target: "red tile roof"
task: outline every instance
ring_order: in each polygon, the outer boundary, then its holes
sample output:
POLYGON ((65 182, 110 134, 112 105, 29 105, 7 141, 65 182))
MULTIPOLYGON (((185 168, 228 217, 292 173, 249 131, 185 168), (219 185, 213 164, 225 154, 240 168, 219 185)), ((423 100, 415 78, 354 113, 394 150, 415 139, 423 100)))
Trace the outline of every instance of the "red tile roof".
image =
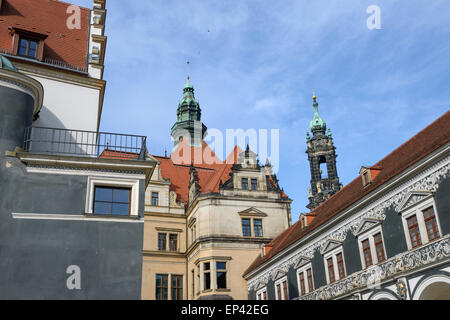
MULTIPOLYGON (((161 173, 164 179, 170 179, 171 183, 171 190, 176 192, 178 202, 182 199, 187 205, 188 199, 191 164, 194 166, 198 174, 200 190, 200 194, 218 193, 221 180, 224 183, 229 180, 232 166, 238 163, 239 154, 243 152, 237 145, 227 157, 225 161, 221 161, 210 148, 206 142, 202 141, 202 147, 194 147, 188 146, 186 142, 182 141, 172 152, 171 157, 154 156, 160 163, 161 173)), ((269 180, 274 186, 278 186, 269 175, 269 180)), ((282 191, 282 196, 287 198, 286 194, 282 191)))
POLYGON ((215 193, 219 192, 220 181, 224 182, 228 180, 232 165, 238 162, 238 155, 243 151, 236 146, 225 161, 221 161, 203 140, 202 147, 193 147, 187 146, 183 140, 172 153, 170 158, 158 156, 154 156, 160 163, 161 175, 166 179, 170 179, 171 183, 171 190, 176 192, 178 202, 182 199, 187 205, 188 199, 191 163, 194 166, 198 174, 200 190, 200 194, 215 193))
POLYGON ((450 141, 450 110, 442 116, 427 127, 376 164, 373 167, 382 168, 370 185, 363 188, 361 177, 358 177, 329 199, 311 212, 316 217, 306 229, 298 222, 278 236, 269 244, 272 248, 268 254, 263 257, 259 256, 246 271, 244 275, 249 273, 309 233, 353 204, 405 170, 450 141))
POLYGON ((108 149, 104 149, 100 155, 99 154, 99 158, 107 159, 111 159, 132 160, 136 160, 139 158, 139 154, 137 153, 120 151, 108 149))
POLYGON ((55 60, 78 67, 85 68, 87 63, 90 9, 80 7, 81 15, 81 29, 71 29, 67 28, 67 19, 72 15, 65 12, 70 4, 55 0, 7 0, 3 2, 0 14, 0 50, 7 51, 12 51, 13 47, 13 38, 9 32, 8 27, 23 29, 32 32, 46 35, 44 51, 44 59, 46 58, 55 60))

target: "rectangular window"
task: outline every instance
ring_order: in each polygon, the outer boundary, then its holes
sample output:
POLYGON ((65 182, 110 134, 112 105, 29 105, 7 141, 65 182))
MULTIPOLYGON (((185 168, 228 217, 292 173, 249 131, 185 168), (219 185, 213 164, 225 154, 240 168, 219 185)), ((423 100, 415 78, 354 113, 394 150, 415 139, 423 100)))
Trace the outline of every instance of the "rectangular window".
POLYGON ((168 275, 164 274, 156 274, 156 300, 168 300, 168 275))
POLYGON ((217 289, 225 289, 227 288, 226 279, 227 275, 226 268, 226 262, 216 262, 216 273, 217 285, 217 289))
POLYGON ((258 293, 257 296, 257 300, 267 300, 267 292, 265 288, 264 290, 258 293))
POLYGON ((277 292, 277 296, 278 300, 282 300, 282 297, 281 284, 277 284, 276 287, 277 292))
POLYGON ((416 215, 414 215, 407 219, 407 221, 408 229, 410 237, 412 247, 415 248, 421 245, 422 244, 419 229, 419 227, 416 215))
POLYGON ((340 279, 346 278, 345 277, 345 271, 343 259, 343 255, 344 254, 340 253, 336 255, 338 270, 340 279))
POLYGON ((169 237, 169 251, 176 252, 177 250, 177 245, 178 235, 176 234, 170 234, 169 237))
POLYGON ((172 291, 171 295, 171 299, 174 300, 182 300, 183 298, 183 276, 179 275, 172 275, 171 278, 172 278, 172 282, 171 291, 172 291))
POLYGON ((37 58, 37 56, 38 42, 30 39, 23 38, 21 37, 19 41, 19 45, 18 54, 19 55, 31 58, 37 58))
POLYGON ((249 218, 243 218, 242 220, 242 224, 243 236, 248 237, 252 236, 251 235, 251 222, 249 218))
POLYGON ((312 292, 314 289, 314 287, 312 275, 312 270, 310 267, 307 271, 308 290, 308 292, 312 292))
POLYGON ((244 190, 248 190, 248 178, 242 178, 242 189, 244 190))
POLYGON ((93 213, 99 215, 109 215, 128 216, 130 213, 130 209, 131 189, 125 188, 98 187, 95 187, 94 196, 94 202, 93 213))
POLYGON ((304 272, 301 272, 299 275, 300 288, 301 294, 302 296, 306 294, 305 281, 304 276, 304 272))
POLYGON ((372 265, 371 248, 370 249, 369 239, 367 239, 363 241, 362 242, 363 253, 365 265, 366 268, 372 265))
POLYGON ((253 220, 254 226, 254 233, 255 237, 263 237, 263 233, 262 220, 260 219, 255 219, 253 220))
POLYGON ((257 191, 257 179, 251 179, 251 190, 253 191, 257 191))
POLYGON ((384 261, 385 259, 385 255, 383 246, 383 242, 381 233, 377 233, 379 234, 374 235, 374 239, 376 252, 377 256, 377 262, 379 263, 384 261))
POLYGON ((206 263, 204 263, 204 290, 208 290, 211 289, 211 278, 210 267, 210 263, 208 262, 206 263))
POLYGON ((159 204, 159 193, 157 192, 152 192, 152 196, 151 200, 152 206, 158 206, 159 204))
POLYGON ((425 224, 429 241, 431 241, 440 237, 439 231, 437 225, 436 216, 435 216, 433 207, 429 207, 431 208, 428 208, 423 211, 424 219, 425 224))
POLYGON ((161 251, 166 251, 166 233, 158 233, 158 250, 161 251))
POLYGON ((284 298, 284 300, 288 300, 288 293, 287 282, 286 280, 282 282, 284 298))
POLYGON ((327 258, 327 265, 328 269, 329 281, 330 283, 334 283, 335 281, 335 275, 334 271, 333 260, 331 256, 328 260, 327 258))

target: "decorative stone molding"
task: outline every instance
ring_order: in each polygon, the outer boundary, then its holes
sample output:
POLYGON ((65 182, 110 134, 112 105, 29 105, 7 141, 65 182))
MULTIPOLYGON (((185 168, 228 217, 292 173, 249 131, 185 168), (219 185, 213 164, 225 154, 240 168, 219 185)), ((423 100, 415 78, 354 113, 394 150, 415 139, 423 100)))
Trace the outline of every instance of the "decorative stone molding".
MULTIPOLYGON (((429 192, 435 192, 441 179, 447 176, 450 170, 450 155, 435 163, 427 169, 409 179, 386 193, 381 197, 355 213, 345 220, 339 223, 332 231, 325 233, 316 240, 311 241, 304 247, 287 256, 253 278, 248 280, 248 290, 251 291, 255 284, 262 279, 272 279, 278 269, 283 267, 288 268, 297 264, 301 257, 313 257, 315 250, 323 251, 330 240, 340 241, 344 241, 348 232, 352 232, 353 235, 357 236, 359 227, 363 224, 365 220, 374 220, 383 221, 386 217, 385 210, 392 206, 398 211, 400 203, 407 202, 411 194, 421 190, 420 193, 429 192)), ((390 261, 391 265, 389 268, 395 268, 390 261)), ((333 286, 337 286, 336 282, 333 286)))
MULTIPOLYGON (((373 278, 373 271, 376 270, 378 283, 397 277, 404 272, 416 269, 450 258, 450 237, 448 236, 438 241, 429 244, 412 251, 406 252, 390 259, 378 265, 376 269, 370 268, 353 274, 348 276, 342 280, 326 286, 322 287, 307 295, 299 298, 301 300, 314 300, 333 299, 338 298, 344 295, 349 295, 354 291, 369 288, 374 284, 369 280, 373 278)), ((397 290, 400 298, 406 299, 406 285, 404 281, 400 280, 396 284, 397 290)))

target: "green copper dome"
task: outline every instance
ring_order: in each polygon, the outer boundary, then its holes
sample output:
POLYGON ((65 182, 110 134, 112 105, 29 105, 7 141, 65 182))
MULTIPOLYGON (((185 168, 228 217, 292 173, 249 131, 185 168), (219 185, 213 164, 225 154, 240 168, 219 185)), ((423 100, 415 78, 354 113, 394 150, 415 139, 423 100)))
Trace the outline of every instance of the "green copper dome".
POLYGON ((18 71, 14 65, 4 56, 0 54, 0 69, 10 70, 11 71, 18 72, 18 71))
POLYGON ((320 116, 318 112, 318 104, 316 100, 316 96, 314 95, 313 97, 314 117, 312 121, 310 122, 310 126, 311 130, 314 135, 319 134, 317 133, 325 134, 326 130, 326 123, 320 116))

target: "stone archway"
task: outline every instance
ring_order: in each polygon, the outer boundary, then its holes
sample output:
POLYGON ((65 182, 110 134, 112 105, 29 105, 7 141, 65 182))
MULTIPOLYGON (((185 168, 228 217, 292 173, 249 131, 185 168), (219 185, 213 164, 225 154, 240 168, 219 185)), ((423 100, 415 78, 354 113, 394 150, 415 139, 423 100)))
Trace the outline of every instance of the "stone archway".
POLYGON ((421 282, 417 288, 416 288, 413 300, 450 300, 450 277, 443 275, 435 275, 437 276, 432 276, 421 282))
POLYGON ((369 300, 397 300, 399 299, 392 294, 391 293, 382 291, 372 295, 369 300))

